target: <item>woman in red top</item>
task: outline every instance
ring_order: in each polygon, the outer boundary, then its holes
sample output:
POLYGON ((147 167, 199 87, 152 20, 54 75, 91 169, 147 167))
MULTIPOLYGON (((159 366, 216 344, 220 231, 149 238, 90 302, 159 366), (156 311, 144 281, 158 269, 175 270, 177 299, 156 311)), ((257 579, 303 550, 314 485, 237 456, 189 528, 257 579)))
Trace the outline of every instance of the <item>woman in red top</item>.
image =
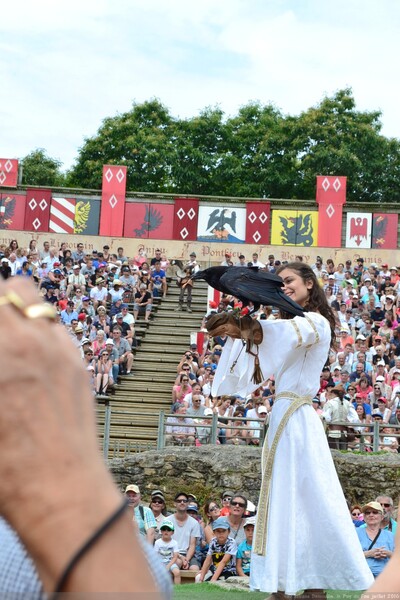
POLYGON ((369 393, 373 391, 373 389, 370 385, 367 378, 365 377, 360 377, 359 384, 358 382, 357 389, 357 395, 361 397, 365 400, 368 396, 369 393))

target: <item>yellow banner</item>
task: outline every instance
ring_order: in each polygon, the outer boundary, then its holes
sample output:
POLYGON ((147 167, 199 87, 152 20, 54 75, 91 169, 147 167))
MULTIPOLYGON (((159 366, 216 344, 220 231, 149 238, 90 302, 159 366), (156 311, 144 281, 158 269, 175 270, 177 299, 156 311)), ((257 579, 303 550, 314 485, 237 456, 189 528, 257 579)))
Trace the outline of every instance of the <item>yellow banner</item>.
POLYGON ((311 247, 317 245, 318 233, 318 211, 272 210, 272 217, 271 244, 282 246, 296 246, 311 247))

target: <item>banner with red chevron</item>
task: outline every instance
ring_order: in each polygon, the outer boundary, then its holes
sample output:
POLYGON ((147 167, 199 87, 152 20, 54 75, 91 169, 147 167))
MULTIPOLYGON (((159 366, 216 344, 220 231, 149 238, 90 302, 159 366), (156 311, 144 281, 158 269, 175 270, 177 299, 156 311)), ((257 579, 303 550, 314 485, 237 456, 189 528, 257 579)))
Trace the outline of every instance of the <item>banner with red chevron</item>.
POLYGON ((70 234, 74 233, 74 224, 76 203, 76 199, 60 198, 52 198, 51 203, 50 212, 49 231, 55 233, 63 233, 70 234))

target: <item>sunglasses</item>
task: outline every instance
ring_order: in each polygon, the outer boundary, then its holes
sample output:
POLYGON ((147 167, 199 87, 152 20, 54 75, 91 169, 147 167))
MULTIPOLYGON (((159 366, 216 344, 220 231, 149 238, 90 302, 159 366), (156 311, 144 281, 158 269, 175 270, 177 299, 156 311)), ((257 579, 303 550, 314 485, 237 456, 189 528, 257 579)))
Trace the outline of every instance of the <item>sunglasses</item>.
POLYGON ((380 511, 374 510, 367 510, 369 511, 365 511, 364 514, 364 515, 368 516, 366 515, 375 514, 373 515, 377 514, 380 514, 380 511))
POLYGON ((360 516, 361 513, 359 512, 352 512, 352 516, 360 516))
POLYGON ((219 507, 215 505, 216 506, 211 507, 210 505, 209 509, 209 512, 213 512, 219 510, 219 507))
POLYGON ((233 501, 235 502, 231 502, 231 506, 234 506, 243 508, 247 507, 245 506, 247 505, 241 502, 237 502, 233 501))
POLYGON ((184 499, 180 499, 176 500, 177 503, 182 504, 187 504, 188 502, 188 500, 184 499))
POLYGON ((392 506, 390 503, 380 503, 381 505, 382 506, 386 508, 388 508, 392 506))
POLYGON ((223 502, 228 501, 232 500, 231 499, 231 498, 230 496, 226 496, 223 498, 223 502))
POLYGON ((164 501, 161 499, 154 499, 153 498, 152 503, 160 504, 164 504, 164 501))

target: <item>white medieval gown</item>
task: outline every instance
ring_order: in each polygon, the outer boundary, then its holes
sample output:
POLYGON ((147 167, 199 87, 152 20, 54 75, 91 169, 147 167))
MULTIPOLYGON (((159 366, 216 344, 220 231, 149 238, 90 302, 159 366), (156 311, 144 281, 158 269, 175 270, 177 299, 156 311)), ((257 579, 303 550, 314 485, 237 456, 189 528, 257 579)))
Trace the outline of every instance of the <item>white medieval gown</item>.
MULTIPOLYGON (((373 583, 373 577, 364 556, 340 485, 320 417, 310 404, 304 404, 293 413, 284 429, 276 450, 271 479, 265 556, 252 553, 250 585, 252 589, 273 593, 279 590, 291 595, 305 589, 365 590, 373 583)), ((259 347, 260 364, 264 379, 275 375, 276 395, 286 391, 299 396, 314 396, 320 387, 320 374, 328 354, 330 343, 330 328, 326 319, 319 314, 310 312, 307 316, 286 320, 270 320, 260 321, 263 331, 263 340, 259 347)), ((251 380, 254 368, 254 357, 246 352, 241 341, 229 338, 224 347, 213 384, 213 395, 238 394, 244 396, 258 387, 251 380)), ((270 447, 281 419, 293 400, 282 395, 273 405, 266 443, 270 447)))

